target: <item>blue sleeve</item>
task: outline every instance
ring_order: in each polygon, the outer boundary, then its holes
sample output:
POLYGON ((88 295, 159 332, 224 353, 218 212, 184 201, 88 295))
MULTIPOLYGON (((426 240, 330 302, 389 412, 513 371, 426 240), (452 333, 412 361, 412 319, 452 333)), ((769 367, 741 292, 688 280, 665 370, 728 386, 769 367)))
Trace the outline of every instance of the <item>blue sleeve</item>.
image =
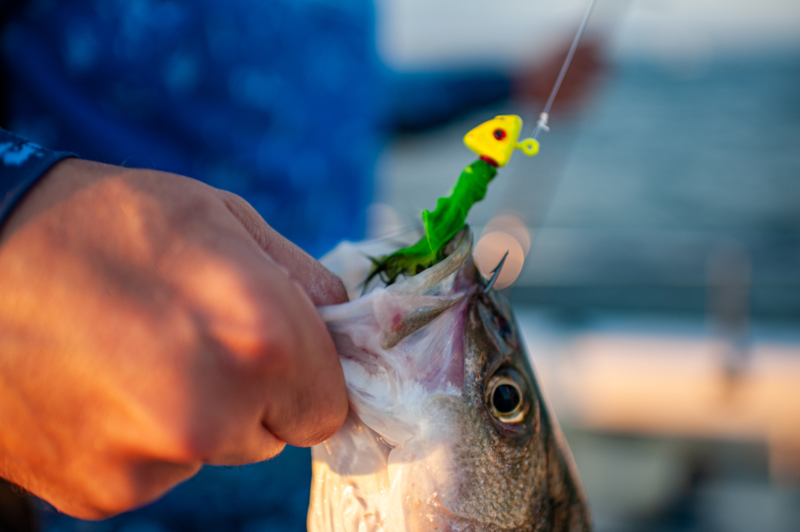
POLYGON ((51 151, 36 144, 0 129, 0 228, 17 204, 23 197, 27 191, 31 189, 40 177, 46 173, 53 165, 62 159, 76 156, 72 153, 51 151))

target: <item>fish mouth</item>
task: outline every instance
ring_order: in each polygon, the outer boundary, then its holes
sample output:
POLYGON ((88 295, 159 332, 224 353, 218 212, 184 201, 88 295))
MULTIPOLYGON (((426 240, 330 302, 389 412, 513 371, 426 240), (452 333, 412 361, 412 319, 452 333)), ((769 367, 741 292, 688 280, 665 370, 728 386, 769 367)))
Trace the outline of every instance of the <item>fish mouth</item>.
POLYGON ((446 258, 437 264, 412 277, 407 278, 400 282, 390 286, 386 289, 395 294, 439 295, 452 288, 452 284, 445 283, 446 280, 460 269, 469 258, 473 247, 473 236, 469 226, 465 225, 450 241, 445 248, 446 258))
POLYGON ((470 228, 466 225, 451 240, 445 249, 447 257, 439 263, 416 275, 389 286, 374 296, 372 309, 379 328, 379 356, 395 367, 396 373, 402 381, 418 383, 428 393, 446 390, 461 392, 464 382, 464 329, 467 306, 467 296, 475 287, 475 267, 470 268, 473 237, 470 228))
POLYGON ((456 282, 458 273, 470 257, 473 243, 472 233, 466 225, 450 242, 446 248, 447 256, 443 261, 412 277, 390 286, 386 290, 386 305, 377 308, 377 318, 382 327, 381 347, 389 349, 397 345, 402 340, 426 325, 457 303, 465 295, 456 282))
POLYGON ((318 309, 333 338, 343 366, 351 404, 364 422, 392 444, 404 441, 414 433, 415 418, 406 416, 409 403, 418 405, 436 395, 461 395, 464 384, 464 329, 469 297, 475 288, 476 268, 470 267, 473 238, 469 227, 465 226, 448 244, 446 258, 425 271, 386 287, 376 287, 352 302, 318 309))

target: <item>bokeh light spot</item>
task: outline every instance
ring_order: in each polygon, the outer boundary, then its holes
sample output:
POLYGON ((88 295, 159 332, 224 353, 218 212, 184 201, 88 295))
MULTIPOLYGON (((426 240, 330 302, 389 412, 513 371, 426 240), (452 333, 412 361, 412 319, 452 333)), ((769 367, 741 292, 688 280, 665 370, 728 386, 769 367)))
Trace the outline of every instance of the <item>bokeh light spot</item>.
POLYGON ((518 277, 524 264, 525 254, 521 245, 513 235, 500 231, 494 231, 483 235, 475 246, 473 254, 476 265, 484 278, 489 279, 492 271, 499 263, 505 253, 509 252, 508 257, 496 282, 495 288, 501 289, 511 285, 518 277))
POLYGON ((505 233, 514 237, 523 249, 525 258, 530 250, 531 242, 531 238, 529 230, 526 223, 517 214, 505 213, 496 216, 487 223, 482 232, 482 236, 492 232, 499 231, 505 233))

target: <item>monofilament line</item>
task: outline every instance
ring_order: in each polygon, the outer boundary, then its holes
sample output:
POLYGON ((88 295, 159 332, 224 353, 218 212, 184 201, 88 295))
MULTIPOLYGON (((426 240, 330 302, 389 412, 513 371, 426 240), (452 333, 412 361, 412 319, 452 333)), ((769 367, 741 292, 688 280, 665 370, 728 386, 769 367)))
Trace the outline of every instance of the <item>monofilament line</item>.
POLYGON ((574 38, 566 58, 559 73, 558 77, 550 94, 544 109, 540 115, 535 128, 531 136, 536 140, 541 130, 549 131, 548 123, 550 110, 572 60, 578 45, 588 23, 590 17, 598 0, 591 0, 588 6, 581 23, 574 38))

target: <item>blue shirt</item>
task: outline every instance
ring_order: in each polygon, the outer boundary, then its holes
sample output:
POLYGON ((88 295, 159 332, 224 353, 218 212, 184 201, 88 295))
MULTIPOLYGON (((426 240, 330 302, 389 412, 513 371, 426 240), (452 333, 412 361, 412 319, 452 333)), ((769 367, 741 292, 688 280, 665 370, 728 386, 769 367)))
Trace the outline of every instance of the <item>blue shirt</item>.
MULTIPOLYGON (((0 36, 0 53, 7 68, 7 128, 57 152, 3 134, 0 143, 13 139, 6 152, 12 162, 27 156, 27 167, 0 167, 0 187, 6 212, 50 165, 72 151, 85 158, 125 166, 151 168, 190 176, 241 195, 255 207, 270 225, 316 257, 344 238, 358 239, 363 235, 365 210, 372 197, 372 171, 385 125, 393 121, 404 128, 426 127, 471 107, 507 96, 509 85, 503 76, 403 76, 387 81, 375 54, 372 5, 368 0, 29 0, 7 20, 0 36)), ((242 468, 207 468, 151 506, 94 524, 68 518, 39 503, 43 531, 269 531, 304 530, 310 483, 309 451, 289 448, 275 460, 242 468)))
MULTIPOLYGON (((362 237, 366 207, 372 197, 372 171, 379 144, 378 68, 373 41, 373 11, 366 0, 30 0, 7 21, 0 37, 0 52, 10 75, 6 77, 8 129, 36 141, 37 145, 4 132, 0 136, 0 198, 5 214, 48 167, 72 151, 85 158, 114 164, 176 172, 241 195, 257 209, 270 225, 313 255, 321 255, 341 239, 362 237)), ((310 456, 307 450, 288 449, 275 460, 242 468, 207 468, 156 503, 105 522, 93 523, 70 519, 39 503, 42 530, 253 531, 304 530, 310 483, 310 456)))
POLYGON ((271 226, 314 255, 322 254, 343 238, 357 238, 363 235, 365 209, 372 196, 372 169, 379 137, 378 71, 373 42, 373 12, 370 4, 362 0, 169 0, 38 0, 26 2, 1 33, 0 48, 11 75, 8 129, 53 149, 78 153, 85 158, 125 166, 152 168, 193 177, 244 196, 271 226))

